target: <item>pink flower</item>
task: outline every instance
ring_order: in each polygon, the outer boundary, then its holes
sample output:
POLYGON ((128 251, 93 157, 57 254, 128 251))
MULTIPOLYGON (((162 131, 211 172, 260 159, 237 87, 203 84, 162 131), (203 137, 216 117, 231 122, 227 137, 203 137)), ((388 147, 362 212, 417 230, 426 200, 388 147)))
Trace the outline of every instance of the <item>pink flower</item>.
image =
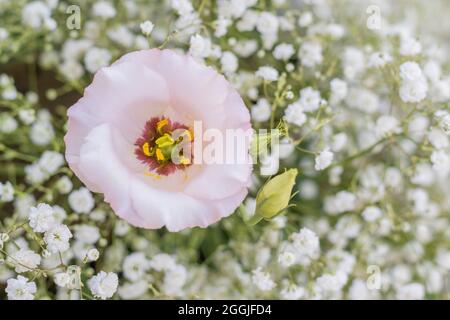
POLYGON ((197 164, 189 154, 181 154, 181 161, 174 163, 170 151, 179 141, 201 139, 192 134, 193 121, 202 121, 203 129, 215 128, 223 132, 227 129, 250 129, 250 115, 240 96, 224 78, 211 68, 196 62, 192 57, 181 55, 169 50, 152 49, 134 52, 125 55, 112 65, 97 72, 91 85, 86 88, 84 96, 68 110, 69 128, 65 137, 67 161, 74 172, 91 191, 102 193, 117 215, 136 226, 153 229, 165 226, 171 231, 197 226, 205 227, 232 213, 246 196, 252 166, 248 164, 197 164), (172 139, 171 135, 177 128, 185 133, 179 140, 172 139))

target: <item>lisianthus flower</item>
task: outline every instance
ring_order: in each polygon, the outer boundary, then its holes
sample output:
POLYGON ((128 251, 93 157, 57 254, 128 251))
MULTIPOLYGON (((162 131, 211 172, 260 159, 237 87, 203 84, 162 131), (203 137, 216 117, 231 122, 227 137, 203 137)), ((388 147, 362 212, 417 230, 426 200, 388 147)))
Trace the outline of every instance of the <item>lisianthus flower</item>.
POLYGON ((249 113, 240 96, 224 77, 211 68, 199 63, 191 57, 168 50, 150 49, 127 54, 111 65, 98 71, 81 99, 68 110, 68 131, 65 137, 67 162, 78 177, 91 191, 102 193, 117 215, 136 226, 153 229, 165 226, 172 232, 195 226, 205 227, 232 213, 246 196, 252 167, 246 163, 226 164, 214 163, 210 164, 196 163, 191 154, 181 154, 177 162, 173 160, 171 151, 182 141, 191 141, 203 138, 194 136, 192 129, 194 121, 201 121, 204 130, 212 128, 224 132, 228 129, 250 130, 251 126, 249 113), (177 130, 184 132, 179 139, 173 139, 173 133, 177 130))

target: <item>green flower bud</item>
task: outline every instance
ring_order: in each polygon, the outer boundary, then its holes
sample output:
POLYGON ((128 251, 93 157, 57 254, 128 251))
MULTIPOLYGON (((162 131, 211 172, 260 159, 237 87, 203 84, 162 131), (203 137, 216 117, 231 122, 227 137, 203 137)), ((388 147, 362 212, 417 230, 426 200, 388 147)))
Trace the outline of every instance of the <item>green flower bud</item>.
POLYGON ((247 222, 251 225, 253 225, 264 219, 269 220, 276 216, 288 206, 292 191, 298 171, 297 169, 290 169, 269 180, 260 190, 256 198, 256 208, 254 216, 247 222))

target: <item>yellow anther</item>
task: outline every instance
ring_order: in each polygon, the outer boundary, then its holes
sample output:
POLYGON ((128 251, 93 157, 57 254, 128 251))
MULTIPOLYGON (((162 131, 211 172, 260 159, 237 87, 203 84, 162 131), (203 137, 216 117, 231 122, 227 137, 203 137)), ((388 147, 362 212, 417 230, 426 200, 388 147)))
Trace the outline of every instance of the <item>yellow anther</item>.
POLYGON ((158 132, 161 133, 162 128, 166 126, 169 122, 168 119, 164 119, 159 121, 158 120, 156 127, 158 132))
POLYGON ((147 142, 145 143, 144 143, 142 147, 142 152, 143 150, 144 155, 149 156, 151 155, 150 151, 150 147, 148 142, 147 142))
POLYGON ((190 142, 194 141, 193 140, 193 134, 191 130, 186 130, 185 132, 190 142))
POLYGON ((191 162, 189 158, 182 156, 181 155, 180 162, 181 164, 186 165, 190 164, 191 162))
POLYGON ((145 175, 148 176, 149 176, 157 180, 161 179, 161 176, 150 172, 146 172, 145 175))
POLYGON ((155 142, 159 148, 162 148, 170 146, 174 144, 174 140, 172 139, 171 135, 166 133, 167 134, 165 134, 157 139, 155 142))
POLYGON ((164 161, 165 159, 165 158, 161 150, 162 149, 157 148, 156 151, 156 156, 158 161, 164 161))

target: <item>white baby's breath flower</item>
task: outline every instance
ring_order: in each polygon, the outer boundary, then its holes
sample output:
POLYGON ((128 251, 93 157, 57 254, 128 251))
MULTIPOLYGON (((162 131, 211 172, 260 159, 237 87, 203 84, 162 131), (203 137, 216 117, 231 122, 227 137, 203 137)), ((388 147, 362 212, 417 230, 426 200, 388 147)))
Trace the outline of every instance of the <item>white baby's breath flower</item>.
POLYGON ((377 220, 382 216, 382 212, 380 208, 372 206, 368 206, 370 207, 365 208, 363 212, 362 213, 363 218, 367 221, 369 222, 373 222, 377 220))
POLYGON ((450 156, 446 151, 442 150, 437 150, 432 153, 430 159, 433 165, 433 170, 434 170, 439 174, 442 176, 446 176, 450 171, 450 156))
POLYGON ((298 21, 298 25, 301 27, 306 27, 310 25, 313 21, 313 14, 309 11, 305 11, 307 12, 302 13, 299 18, 298 21))
POLYGON ((317 110, 320 106, 322 101, 321 97, 320 92, 316 90, 311 87, 305 87, 307 88, 303 88, 300 92, 300 96, 299 103, 301 104, 302 108, 305 112, 312 112, 317 110))
POLYGON ((253 120, 259 122, 263 122, 269 120, 269 119, 271 115, 271 108, 269 103, 266 99, 262 98, 258 100, 258 102, 252 107, 251 111, 251 115, 253 120))
POLYGON ((35 114, 35 110, 31 109, 21 109, 18 114, 19 118, 25 125, 29 125, 33 123, 34 122, 36 118, 35 114))
POLYGON ((87 253, 86 257, 89 262, 97 261, 100 255, 99 251, 95 248, 91 248, 87 253))
POLYGON ((41 156, 38 162, 39 166, 44 169, 47 173, 51 175, 55 174, 60 167, 64 164, 64 159, 63 155, 57 152, 51 151, 45 151, 41 156))
POLYGON ((402 37, 401 39, 400 50, 400 54, 404 56, 412 56, 420 54, 422 50, 422 47, 419 41, 411 37, 402 37))
POLYGON ((283 299, 292 300, 298 300, 302 298, 305 294, 305 289, 296 285, 293 284, 286 287, 281 290, 280 294, 283 299))
POLYGON ((99 1, 94 4, 92 9, 93 15, 104 19, 108 19, 112 18, 116 16, 116 10, 112 4, 110 2, 106 1, 99 1))
POLYGON ((29 215, 29 224, 32 229, 36 232, 41 232, 39 233, 45 232, 49 230, 55 226, 56 222, 54 214, 54 209, 49 205, 44 203, 40 203, 35 207, 31 207, 29 215))
POLYGON ((330 83, 331 94, 330 101, 331 104, 336 104, 340 102, 346 98, 348 93, 348 86, 346 82, 345 81, 338 78, 334 78, 330 83))
POLYGON ((269 291, 273 289, 276 285, 269 274, 261 270, 263 269, 259 268, 258 268, 252 271, 252 281, 253 283, 259 290, 264 291, 269 291))
POLYGON ((41 261, 41 257, 37 254, 31 250, 25 249, 21 249, 11 254, 7 261, 14 266, 17 273, 29 272, 38 267, 41 261))
POLYGON ((211 53, 211 43, 210 39, 205 38, 198 34, 196 34, 190 37, 190 44, 189 53, 193 56, 195 57, 204 58, 208 57, 211 53))
POLYGON ((419 283, 413 283, 402 286, 397 292, 396 298, 400 300, 420 300, 424 298, 425 294, 425 289, 423 285, 419 283))
POLYGON ((110 63, 111 57, 111 56, 110 52, 106 49, 94 47, 90 49, 89 49, 86 54, 84 58, 84 62, 87 70, 91 72, 91 73, 95 73, 97 71, 101 68, 106 66, 110 63))
POLYGON ((46 25, 46 21, 50 21, 51 10, 44 1, 32 1, 24 6, 22 10, 22 23, 29 27, 34 28, 40 28, 46 25))
POLYGON ((149 36, 153 30, 154 26, 154 24, 150 21, 149 20, 142 22, 140 25, 141 32, 146 36, 149 36))
POLYGON ((70 280, 70 276, 68 273, 64 272, 61 272, 54 275, 54 280, 55 284, 61 287, 65 287, 69 284, 70 280))
POLYGON ((322 170, 323 170, 330 166, 333 160, 334 156, 334 155, 330 150, 329 148, 326 148, 318 154, 315 159, 315 169, 319 171, 322 170))
POLYGON ((387 115, 386 115, 379 117, 376 123, 376 132, 379 137, 383 137, 391 135, 400 133, 401 132, 401 128, 399 122, 395 117, 387 115))
POLYGON ((277 81, 278 79, 279 74, 277 70, 275 68, 268 66, 262 66, 257 70, 256 75, 266 81, 277 81))
POLYGON ((293 45, 285 43, 280 43, 282 44, 277 45, 274 50, 273 53, 274 58, 278 60, 288 61, 293 55, 295 52, 293 45))
POLYGON ((29 135, 31 140, 35 145, 42 146, 47 145, 52 141, 55 136, 55 135, 53 127, 49 121, 43 120, 39 120, 39 119, 33 123, 31 127, 29 135))
POLYGON ((94 296, 94 297, 99 298, 104 300, 112 297, 117 290, 118 284, 118 277, 116 273, 110 272, 107 273, 101 270, 99 273, 88 280, 88 284, 89 288, 94 296))
POLYGON ((5 290, 7 294, 9 300, 33 300, 36 292, 36 285, 34 282, 28 281, 28 279, 24 277, 19 275, 16 279, 9 279, 7 282, 7 286, 5 290))
POLYGON ((127 256, 124 260, 123 264, 123 268, 124 276, 129 280, 134 282, 142 278, 150 267, 150 263, 149 262, 143 253, 139 252, 135 252, 127 256))
POLYGON ((4 133, 9 134, 13 132, 18 128, 18 124, 16 120, 11 116, 7 114, 3 114, 1 115, 0 116, 0 132, 4 133))
POLYGON ((307 41, 302 44, 299 51, 298 55, 300 60, 301 60, 302 65, 306 66, 311 68, 317 65, 322 63, 323 58, 322 51, 322 47, 320 43, 319 42, 307 41))
POLYGON ((276 16, 269 12, 261 12, 259 16, 256 23, 256 27, 259 32, 264 35, 274 35, 278 32, 279 24, 278 18, 276 16))
POLYGON ((237 57, 231 52, 227 51, 225 53, 224 51, 220 60, 221 61, 222 71, 227 74, 236 72, 238 68, 238 61, 237 57))
POLYGON ((72 234, 69 229, 66 225, 61 224, 61 225, 56 226, 45 232, 44 236, 44 240, 47 245, 48 250, 53 253, 64 252, 69 249, 69 241, 71 237, 72 239, 72 234))
POLYGON ((0 202, 10 202, 14 200, 14 188, 12 184, 8 181, 4 183, 0 183, 0 202))
POLYGON ((90 191, 86 188, 83 187, 79 189, 74 191, 69 195, 68 200, 70 207, 77 213, 81 213, 86 214, 90 212, 93 208, 95 204, 94 199, 90 191))
POLYGON ((61 193, 63 194, 67 194, 72 190, 73 186, 73 184, 69 177, 65 176, 63 176, 57 181, 56 186, 57 190, 61 193))
POLYGON ((302 106, 300 102, 295 102, 295 103, 288 105, 285 111, 284 118, 286 122, 297 125, 297 126, 301 126, 307 121, 307 117, 302 106))
POLYGON ((75 235, 75 239, 76 239, 81 242, 87 244, 91 244, 91 245, 97 242, 100 238, 100 232, 98 227, 86 224, 81 224, 73 227, 73 228, 75 235))
POLYGON ((311 230, 307 228, 303 228, 297 233, 291 234, 291 239, 294 247, 298 252, 299 254, 308 256, 312 258, 316 257, 320 249, 319 239, 315 233, 311 230))
POLYGON ((284 251, 280 253, 278 257, 278 262, 279 262, 281 266, 286 267, 292 266, 295 263, 296 259, 295 254, 289 251, 284 251))

